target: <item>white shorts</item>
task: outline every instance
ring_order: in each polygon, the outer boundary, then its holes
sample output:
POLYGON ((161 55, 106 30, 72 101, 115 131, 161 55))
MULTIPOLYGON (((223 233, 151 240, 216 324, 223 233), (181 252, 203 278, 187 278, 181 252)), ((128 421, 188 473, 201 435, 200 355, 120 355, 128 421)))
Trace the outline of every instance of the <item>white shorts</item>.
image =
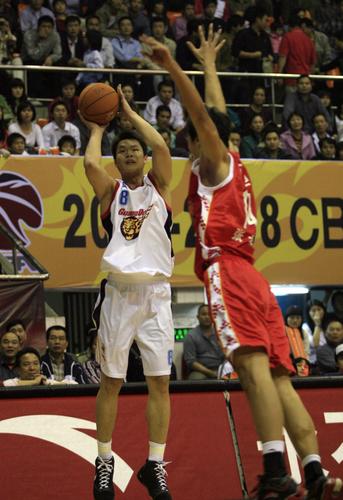
POLYGON ((169 283, 163 282, 145 284, 120 283, 111 281, 106 283, 102 288, 95 310, 100 304, 100 299, 102 298, 99 320, 99 325, 96 357, 104 374, 113 378, 126 378, 129 350, 135 339, 141 353, 145 376, 154 376, 169 375, 173 359, 174 339, 174 332, 171 308, 171 291, 169 283))

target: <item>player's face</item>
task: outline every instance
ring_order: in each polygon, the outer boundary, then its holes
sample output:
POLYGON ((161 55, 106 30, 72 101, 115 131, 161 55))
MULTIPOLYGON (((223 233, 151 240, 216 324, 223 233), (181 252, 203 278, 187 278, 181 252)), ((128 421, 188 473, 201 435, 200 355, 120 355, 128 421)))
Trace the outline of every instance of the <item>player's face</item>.
POLYGON ((201 152, 199 140, 197 138, 193 140, 192 140, 190 136, 187 136, 186 141, 187 139, 187 146, 192 160, 199 158, 201 152))
POLYGON ((269 150, 274 151, 278 149, 280 145, 280 142, 278 134, 274 132, 270 132, 270 133, 266 135, 265 141, 266 145, 269 150))
POLYGON ((27 338, 27 334, 25 328, 20 324, 16 324, 11 327, 9 331, 16 334, 19 338, 21 344, 23 344, 26 342, 27 338))
POLYGON ((19 339, 17 335, 11 332, 6 332, 2 337, 0 343, 1 350, 5 357, 10 358, 11 358, 15 357, 18 352, 20 348, 20 343, 19 339))
POLYGON ((123 139, 118 145, 116 153, 115 161, 118 168, 121 174, 125 175, 131 172, 137 172, 137 168, 143 170, 145 162, 145 156, 142 147, 138 141, 134 139, 123 139))
POLYGON ((38 357, 33 353, 27 353, 20 358, 20 362, 19 371, 20 379, 25 380, 32 380, 40 374, 40 362, 38 357))

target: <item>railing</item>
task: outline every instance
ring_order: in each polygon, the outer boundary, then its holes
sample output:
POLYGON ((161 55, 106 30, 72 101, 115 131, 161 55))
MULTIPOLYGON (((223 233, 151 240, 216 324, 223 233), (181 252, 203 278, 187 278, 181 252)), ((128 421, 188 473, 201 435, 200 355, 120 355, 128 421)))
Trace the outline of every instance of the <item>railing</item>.
POLYGON ((0 280, 45 280, 49 278, 49 273, 30 253, 23 245, 21 241, 14 236, 13 233, 0 222, 0 233, 12 243, 12 252, 13 268, 9 262, 4 260, 4 256, 0 254, 2 258, 0 262, 1 266, 0 275, 0 280), (33 274, 19 274, 17 264, 17 255, 19 251, 25 260, 37 273, 33 274), (2 268, 5 268, 10 272, 3 274, 2 268))

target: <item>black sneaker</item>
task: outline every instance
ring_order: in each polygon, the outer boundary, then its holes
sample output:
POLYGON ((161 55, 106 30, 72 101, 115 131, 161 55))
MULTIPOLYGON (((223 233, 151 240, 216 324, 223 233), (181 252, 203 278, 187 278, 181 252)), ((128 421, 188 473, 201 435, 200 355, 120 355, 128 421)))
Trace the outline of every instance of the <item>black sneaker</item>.
POLYGON ((307 500, 343 500, 343 481, 339 478, 334 478, 322 476, 317 479, 309 489, 305 498, 307 500))
POLYGON ((166 480, 167 474, 164 468, 166 464, 165 462, 161 462, 151 461, 147 460, 144 466, 140 470, 137 475, 140 482, 147 488, 150 495, 153 500, 173 500, 169 492, 166 480))
POLYGON ((291 497, 302 497, 302 489, 297 484, 290 476, 286 475, 282 477, 278 478, 271 478, 265 475, 259 477, 259 482, 256 488, 253 493, 252 497, 257 500, 263 500, 276 499, 280 500, 287 499, 291 497))
POLYGON ((113 484, 114 463, 114 459, 113 455, 110 459, 104 459, 98 456, 95 462, 96 472, 94 480, 93 493, 95 500, 114 500, 115 496, 113 484))

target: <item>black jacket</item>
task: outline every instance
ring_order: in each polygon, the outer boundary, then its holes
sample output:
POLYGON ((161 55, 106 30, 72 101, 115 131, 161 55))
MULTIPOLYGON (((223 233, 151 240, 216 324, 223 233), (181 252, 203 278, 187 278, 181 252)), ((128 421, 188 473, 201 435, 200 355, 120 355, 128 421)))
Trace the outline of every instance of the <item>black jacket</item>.
MULTIPOLYGON (((73 357, 71 353, 64 353, 64 378, 71 378, 79 384, 87 384, 88 382, 87 378, 80 363, 76 362, 73 357)), ((53 371, 52 367, 51 358, 47 352, 41 359, 41 373, 49 379, 53 378, 53 371)))

